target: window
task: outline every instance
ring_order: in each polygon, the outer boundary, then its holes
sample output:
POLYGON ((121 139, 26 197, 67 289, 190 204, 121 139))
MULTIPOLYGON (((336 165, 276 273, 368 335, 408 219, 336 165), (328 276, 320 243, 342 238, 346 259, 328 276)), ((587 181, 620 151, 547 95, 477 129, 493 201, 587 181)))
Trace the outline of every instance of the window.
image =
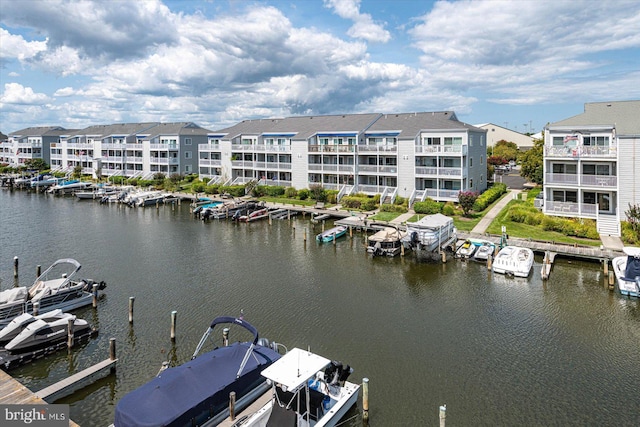
POLYGON ((424 138, 424 144, 427 145, 440 145, 441 141, 441 138, 439 137, 426 137, 428 138, 424 138))
POLYGON ((596 194, 593 192, 586 192, 584 193, 583 194, 583 203, 586 204, 596 204, 596 194))
POLYGON ((585 136, 583 139, 583 145, 588 146, 609 146, 609 137, 607 136, 585 136))
POLYGON ((192 145, 192 138, 186 138, 185 141, 185 145, 192 145))
POLYGON ((480 163, 482 166, 483 162, 483 156, 480 156, 480 163))
POLYGON ((561 164, 555 163, 553 164, 552 165, 552 171, 553 173, 564 174, 571 174, 575 175, 577 172, 576 165, 574 164, 561 164))
POLYGON ((553 201, 560 202, 564 202, 577 203, 577 193, 576 191, 572 191, 554 190, 552 193, 552 197, 553 201))
POLYGON ((591 164, 584 164, 583 167, 583 174, 586 175, 597 175, 606 176, 610 175, 609 169, 609 165, 603 165, 597 164, 599 165, 591 164))
POLYGON ((191 165, 185 165, 185 172, 188 173, 192 172, 192 170, 191 165))
POLYGON ((472 168, 473 166, 473 158, 470 158, 469 161, 469 167, 472 168))
POLYGON ((192 152, 190 151, 185 151, 185 159, 191 159, 192 157, 192 152))
POLYGON ((564 144, 564 138, 562 137, 556 137, 554 136, 552 140, 552 145, 555 146, 563 146, 564 144))
POLYGON ((461 145, 462 143, 462 137, 445 137, 444 140, 444 145, 461 145))
POLYGON ((469 187, 472 188, 473 188, 473 179, 470 179, 469 183, 469 187))

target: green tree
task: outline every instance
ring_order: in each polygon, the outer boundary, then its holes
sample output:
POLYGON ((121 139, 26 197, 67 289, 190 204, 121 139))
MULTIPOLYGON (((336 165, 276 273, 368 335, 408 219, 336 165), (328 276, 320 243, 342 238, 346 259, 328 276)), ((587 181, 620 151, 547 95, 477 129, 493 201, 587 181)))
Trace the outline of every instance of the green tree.
POLYGON ((543 162, 544 140, 544 135, 541 139, 535 140, 533 148, 523 153, 521 157, 521 168, 520 175, 526 179, 537 184, 543 184, 543 162))
POLYGON ((29 159, 25 160, 24 164, 27 168, 28 169, 40 171, 44 170, 49 169, 49 166, 43 159, 39 158, 32 158, 34 159, 29 159))
POLYGON ((463 210, 463 215, 468 216, 474 205, 478 197, 478 193, 470 191, 460 191, 458 195, 458 201, 460 206, 463 210))
POLYGON ((73 169, 72 177, 73 176, 76 180, 77 179, 81 178, 83 169, 81 164, 77 164, 73 169))
POLYGON ((519 151, 518 147, 515 143, 504 140, 500 140, 494 145, 492 152, 492 156, 504 157, 508 161, 517 159, 519 151))
POLYGON ((313 184, 315 185, 311 185, 309 189, 311 194, 311 198, 312 198, 318 202, 326 202, 327 200, 327 194, 323 187, 322 186, 318 184, 313 184))

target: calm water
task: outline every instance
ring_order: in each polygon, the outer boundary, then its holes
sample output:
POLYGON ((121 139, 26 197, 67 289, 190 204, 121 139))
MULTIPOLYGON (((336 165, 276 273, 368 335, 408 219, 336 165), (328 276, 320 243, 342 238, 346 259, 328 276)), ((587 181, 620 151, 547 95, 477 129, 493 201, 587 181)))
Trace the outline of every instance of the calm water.
POLYGON ((547 285, 539 279, 539 259, 529 280, 491 276, 483 265, 453 261, 443 265, 417 261, 413 255, 392 259, 371 259, 365 252, 363 235, 340 239, 335 246, 302 239, 306 227, 310 238, 315 233, 308 219, 240 224, 221 221, 206 223, 190 218, 188 205, 137 210, 66 198, 0 190, 0 287, 13 287, 13 256, 20 256, 20 284, 32 284, 38 263, 44 269, 58 258, 71 257, 82 262, 81 276, 109 283, 97 310, 89 308, 77 312, 100 329, 98 338, 69 356, 64 353, 11 372, 32 390, 38 390, 63 377, 107 357, 109 337, 117 338, 118 373, 59 403, 70 403, 72 420, 89 427, 110 424, 118 398, 152 378, 166 359, 181 363, 189 359, 202 333, 216 315, 243 315, 260 330, 261 335, 289 346, 304 347, 354 366, 353 382, 370 377, 370 424, 380 426, 438 426, 438 405, 447 404, 447 425, 630 425, 640 425, 640 301, 626 299, 603 288, 604 277, 597 264, 558 261, 547 285), (170 311, 178 311, 177 341, 173 346, 170 340, 170 311), (134 326, 128 324, 128 297, 136 296, 134 326))

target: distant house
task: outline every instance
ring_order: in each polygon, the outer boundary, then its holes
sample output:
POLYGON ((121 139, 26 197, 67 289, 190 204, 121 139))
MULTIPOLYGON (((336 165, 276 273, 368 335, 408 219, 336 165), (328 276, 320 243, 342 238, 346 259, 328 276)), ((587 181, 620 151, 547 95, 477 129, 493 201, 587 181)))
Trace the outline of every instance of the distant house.
POLYGON ((596 219, 599 234, 620 236, 620 222, 629 206, 640 204, 640 101, 590 102, 585 105, 584 113, 547 125, 545 132, 544 157, 544 197, 543 212, 550 215, 596 219))
POLYGON ((534 138, 530 136, 490 123, 476 124, 475 127, 486 130, 487 132, 487 145, 490 147, 494 146, 497 142, 503 140, 515 143, 521 151, 527 150, 533 147, 534 138))

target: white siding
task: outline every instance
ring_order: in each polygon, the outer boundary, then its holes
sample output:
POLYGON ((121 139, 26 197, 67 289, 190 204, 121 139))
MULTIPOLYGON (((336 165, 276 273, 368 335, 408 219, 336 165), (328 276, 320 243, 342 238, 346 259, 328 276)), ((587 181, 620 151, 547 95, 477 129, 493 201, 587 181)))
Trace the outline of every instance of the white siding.
POLYGON ((618 176, 619 174, 618 184, 619 216, 621 220, 625 220, 625 212, 629 209, 629 204, 634 205, 640 204, 640 138, 620 138, 618 144, 618 176))

